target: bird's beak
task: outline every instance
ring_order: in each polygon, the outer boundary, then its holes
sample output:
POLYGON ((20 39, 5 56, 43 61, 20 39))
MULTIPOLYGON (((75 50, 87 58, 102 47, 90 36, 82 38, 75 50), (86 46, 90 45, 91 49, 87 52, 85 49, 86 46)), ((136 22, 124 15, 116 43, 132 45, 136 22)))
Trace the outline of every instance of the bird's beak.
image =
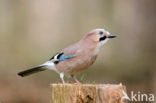
POLYGON ((106 37, 109 38, 115 38, 117 36, 114 34, 110 34, 106 37))

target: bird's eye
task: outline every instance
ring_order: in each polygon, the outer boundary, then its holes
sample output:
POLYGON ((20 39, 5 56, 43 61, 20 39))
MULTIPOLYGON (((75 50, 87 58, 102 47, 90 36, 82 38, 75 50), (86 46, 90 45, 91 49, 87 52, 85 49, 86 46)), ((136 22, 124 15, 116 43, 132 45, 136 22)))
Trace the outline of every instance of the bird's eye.
POLYGON ((103 31, 100 31, 99 34, 102 35, 103 33, 103 31))

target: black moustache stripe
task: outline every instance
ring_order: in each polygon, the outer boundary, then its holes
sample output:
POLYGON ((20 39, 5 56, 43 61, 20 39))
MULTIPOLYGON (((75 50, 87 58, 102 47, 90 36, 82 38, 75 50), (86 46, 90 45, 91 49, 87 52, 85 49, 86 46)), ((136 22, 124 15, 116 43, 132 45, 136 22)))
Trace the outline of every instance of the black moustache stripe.
POLYGON ((99 41, 102 41, 106 39, 106 36, 104 36, 100 38, 99 41))

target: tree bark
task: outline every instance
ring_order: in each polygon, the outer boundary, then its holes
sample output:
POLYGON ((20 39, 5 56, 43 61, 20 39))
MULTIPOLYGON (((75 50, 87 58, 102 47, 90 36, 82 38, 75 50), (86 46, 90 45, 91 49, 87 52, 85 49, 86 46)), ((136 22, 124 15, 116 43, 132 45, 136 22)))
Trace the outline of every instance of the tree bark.
POLYGON ((52 84, 52 103, 127 103, 127 101, 123 98, 121 97, 125 96, 123 94, 124 91, 126 94, 126 87, 121 84, 88 84, 52 84))

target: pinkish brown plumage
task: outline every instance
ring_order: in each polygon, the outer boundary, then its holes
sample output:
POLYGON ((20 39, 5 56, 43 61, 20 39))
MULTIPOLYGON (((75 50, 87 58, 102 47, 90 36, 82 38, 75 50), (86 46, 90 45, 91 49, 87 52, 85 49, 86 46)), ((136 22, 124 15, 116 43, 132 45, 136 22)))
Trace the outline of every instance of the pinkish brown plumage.
POLYGON ((111 34, 103 29, 95 29, 93 30, 84 36, 81 40, 74 44, 64 49, 60 52, 55 55, 48 61, 43 64, 36 67, 32 68, 28 70, 23 71, 17 74, 21 76, 26 76, 33 73, 44 70, 48 69, 53 70, 60 74, 60 77, 63 83, 65 83, 64 78, 64 74, 72 75, 71 76, 76 82, 80 82, 76 79, 75 75, 81 72, 86 69, 94 63, 97 57, 99 50, 103 44, 107 42, 109 38, 113 38, 116 36, 113 34, 111 34), (44 67, 45 69, 42 68, 44 67))

